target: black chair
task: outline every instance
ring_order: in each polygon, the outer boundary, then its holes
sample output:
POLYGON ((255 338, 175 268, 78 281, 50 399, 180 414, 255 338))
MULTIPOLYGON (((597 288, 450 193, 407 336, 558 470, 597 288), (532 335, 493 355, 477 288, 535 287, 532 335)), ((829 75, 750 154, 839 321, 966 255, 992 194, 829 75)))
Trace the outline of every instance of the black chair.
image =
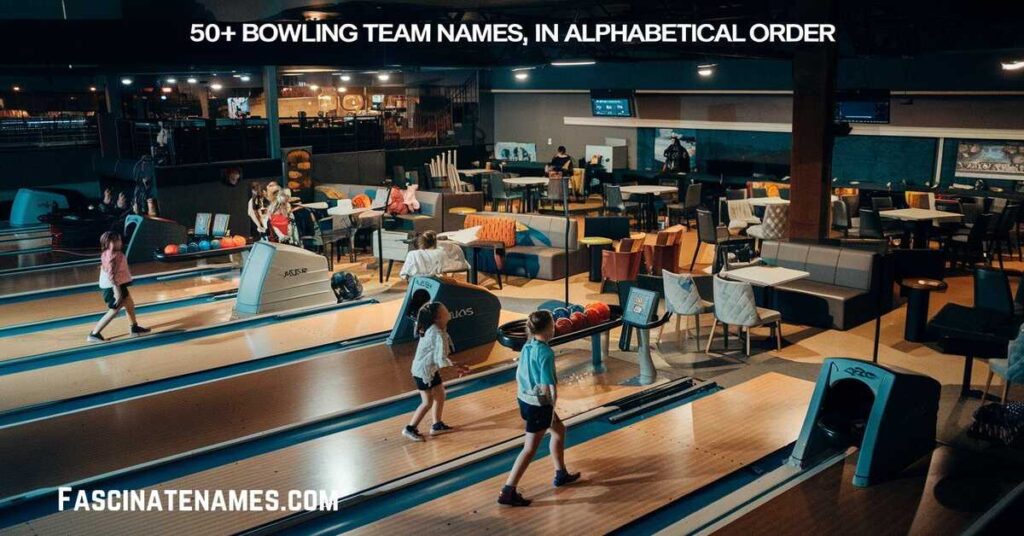
POLYGON ((880 216, 879 217, 878 212, 872 209, 860 208, 859 228, 857 230, 857 236, 861 238, 887 239, 892 236, 892 232, 886 232, 883 228, 880 216))
POLYGON ((946 243, 947 257, 952 267, 959 263, 966 267, 983 260, 988 265, 990 261, 985 245, 985 241, 990 223, 995 219, 995 215, 987 213, 976 216, 975 224, 970 229, 967 235, 959 234, 951 237, 946 243))
POLYGON ((696 220, 696 210, 700 207, 701 203, 702 188, 700 183, 695 183, 687 187, 683 203, 672 204, 668 205, 669 220, 671 223, 671 216, 673 212, 680 212, 683 224, 689 229, 691 219, 696 220))
POLYGON ((640 206, 639 202, 625 201, 623 200, 620 186, 614 185, 605 185, 605 202, 604 211, 627 216, 639 216, 640 206))
POLYGON ((877 196, 871 198, 872 206, 875 211, 887 210, 891 210, 895 208, 893 202, 892 198, 889 196, 877 196))
POLYGON ((789 200, 790 198, 790 188, 779 188, 779 197, 784 200, 789 200))
POLYGON ((981 309, 1004 315, 1014 315, 1014 301, 1011 293, 1008 274, 1004 271, 986 267, 974 269, 974 309, 981 309))
POLYGON ((393 166, 392 181, 394 185, 400 188, 405 188, 407 184, 404 166, 398 165, 393 166))
POLYGON ((1017 222, 1021 206, 1018 204, 1012 203, 1005 206, 1005 207, 999 215, 997 223, 994 228, 991 235, 987 237, 989 244, 989 257, 998 259, 1000 268, 1003 268, 1003 251, 1012 256, 1011 240, 1015 238, 1010 234, 1017 222))
POLYGON ((768 196, 767 188, 752 188, 751 192, 753 198, 764 198, 768 196))

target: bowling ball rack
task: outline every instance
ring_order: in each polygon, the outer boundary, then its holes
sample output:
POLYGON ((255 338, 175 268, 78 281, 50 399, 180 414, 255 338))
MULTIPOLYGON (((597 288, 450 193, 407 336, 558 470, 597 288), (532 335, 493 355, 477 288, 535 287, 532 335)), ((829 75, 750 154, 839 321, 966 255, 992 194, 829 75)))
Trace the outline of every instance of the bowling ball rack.
POLYGON ((204 251, 191 252, 182 254, 167 255, 163 251, 155 250, 153 254, 153 259, 159 262, 179 262, 209 258, 228 255, 249 250, 252 248, 252 243, 242 246, 227 248, 212 249, 204 251))
MULTIPOLYGON (((582 339, 608 331, 622 325, 622 310, 620 306, 614 305, 609 305, 611 314, 609 319, 603 322, 574 331, 553 337, 549 342, 549 346, 555 346, 582 339)), ((526 319, 521 319, 504 323, 499 326, 497 339, 500 344, 515 351, 521 350, 528 338, 526 324, 526 319)))

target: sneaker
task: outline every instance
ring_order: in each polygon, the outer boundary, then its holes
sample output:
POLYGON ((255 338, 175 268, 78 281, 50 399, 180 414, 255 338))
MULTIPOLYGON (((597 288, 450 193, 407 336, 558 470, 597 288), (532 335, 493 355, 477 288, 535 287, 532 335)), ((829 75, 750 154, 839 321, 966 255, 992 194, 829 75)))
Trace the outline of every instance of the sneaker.
POLYGON ((415 442, 422 442, 426 440, 424 438, 417 429, 410 426, 406 426, 402 431, 402 435, 408 439, 415 442))
POLYGON ((90 333, 87 337, 87 342, 105 342, 106 339, 100 334, 98 333, 90 333))
POLYGON ((137 325, 132 325, 130 331, 132 336, 144 335, 151 332, 151 329, 147 328, 137 325))
POLYGON ((524 498, 517 490, 513 489, 509 491, 503 490, 500 493, 497 501, 499 505, 518 507, 522 507, 529 506, 532 501, 524 498))
POLYGON ((432 425, 430 432, 430 436, 435 436, 445 434, 451 432, 455 430, 454 428, 449 426, 442 422, 439 422, 432 425))
POLYGON ((571 473, 564 471, 556 471, 553 483, 554 487, 559 487, 567 485, 572 483, 578 480, 581 476, 581 472, 571 473))

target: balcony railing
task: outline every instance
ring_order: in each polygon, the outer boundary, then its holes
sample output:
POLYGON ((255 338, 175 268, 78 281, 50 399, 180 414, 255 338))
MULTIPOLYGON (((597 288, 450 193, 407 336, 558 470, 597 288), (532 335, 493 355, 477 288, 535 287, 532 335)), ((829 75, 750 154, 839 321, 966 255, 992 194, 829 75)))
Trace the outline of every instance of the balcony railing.
POLYGON ((94 118, 86 117, 84 118, 32 118, 0 119, 0 150, 17 150, 73 146, 98 146, 98 129, 94 118))

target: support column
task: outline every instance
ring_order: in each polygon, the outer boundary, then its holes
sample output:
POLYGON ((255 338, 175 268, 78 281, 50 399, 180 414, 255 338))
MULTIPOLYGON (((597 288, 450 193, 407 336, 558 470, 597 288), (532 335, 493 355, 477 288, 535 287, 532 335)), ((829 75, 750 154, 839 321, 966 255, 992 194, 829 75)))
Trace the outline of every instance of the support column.
MULTIPOLYGON (((789 230, 791 239, 817 240, 827 238, 830 226, 829 211, 831 188, 831 165, 834 133, 833 114, 837 59, 836 44, 809 44, 801 47, 795 52, 792 66, 793 90, 792 146, 791 161, 791 204, 789 210, 789 230)), ((827 0, 803 0, 797 5, 803 20, 824 23, 830 20, 831 2, 827 0)))
POLYGON ((280 128, 278 105, 278 68, 275 66, 265 66, 263 70, 263 86, 267 125, 267 145, 269 158, 277 158, 281 156, 280 128))

